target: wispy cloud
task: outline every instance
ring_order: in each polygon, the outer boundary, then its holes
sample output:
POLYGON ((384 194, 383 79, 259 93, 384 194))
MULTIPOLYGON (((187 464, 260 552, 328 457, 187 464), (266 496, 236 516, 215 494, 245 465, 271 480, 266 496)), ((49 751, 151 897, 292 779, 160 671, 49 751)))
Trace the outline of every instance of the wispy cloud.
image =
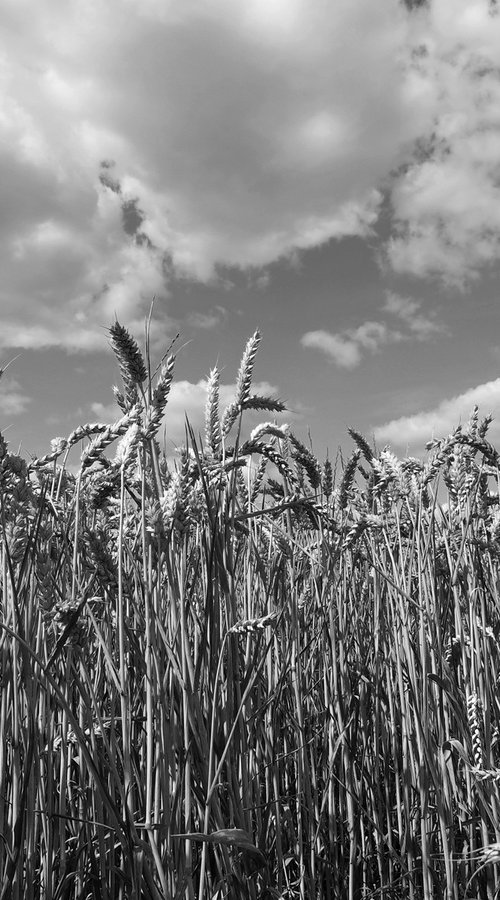
POLYGON ((383 346, 407 340, 426 340, 437 334, 448 334, 446 326, 438 320, 435 314, 423 315, 420 301, 388 292, 382 310, 400 319, 404 330, 391 328, 386 322, 374 321, 367 321, 355 329, 349 329, 333 334, 324 330, 311 331, 304 334, 301 339, 301 345, 321 350, 332 361, 340 367, 351 369, 359 365, 366 352, 377 353, 383 346))
POLYGON ((407 327, 409 331, 409 336, 413 336, 415 339, 424 341, 437 334, 450 334, 447 326, 437 318, 437 314, 433 310, 426 316, 421 310, 421 302, 412 298, 401 296, 393 292, 388 292, 382 310, 399 318, 407 327))
MULTIPOLYGON (((425 443, 433 437, 443 437, 450 433, 458 424, 466 422, 476 404, 483 416, 494 413, 500 406, 500 379, 496 379, 470 389, 452 398, 443 400, 433 409, 394 419, 374 429, 375 438, 380 443, 388 443, 402 448, 410 447, 423 450, 425 443)), ((493 422, 488 439, 498 442, 500 438, 500 423, 493 422)))
POLYGON ((0 381, 0 413, 8 417, 14 417, 24 414, 32 401, 31 397, 23 393, 20 385, 17 380, 10 378, 2 378, 0 381))
POLYGON ((227 310, 221 306, 217 306, 215 309, 207 313, 195 312, 189 314, 187 321, 188 325, 195 328, 205 330, 211 330, 221 323, 227 317, 227 310))

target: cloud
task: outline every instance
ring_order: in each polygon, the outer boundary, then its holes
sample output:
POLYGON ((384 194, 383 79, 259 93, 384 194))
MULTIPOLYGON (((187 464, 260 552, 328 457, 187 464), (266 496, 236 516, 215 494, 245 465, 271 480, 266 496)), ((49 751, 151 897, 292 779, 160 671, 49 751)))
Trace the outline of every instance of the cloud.
POLYGON ((301 339, 302 346, 309 347, 318 349, 322 351, 333 361, 341 367, 348 368, 353 368, 358 365, 361 360, 361 352, 359 346, 352 340, 338 334, 332 334, 323 330, 316 330, 304 334, 301 339))
POLYGON ((73 0, 58 5, 49 0, 5 0, 2 11, 3 53, 1 64, 0 160, 2 217, 0 235, 2 329, 0 345, 35 347, 58 345, 81 351, 104 346, 102 329, 115 315, 138 331, 153 294, 163 310, 173 272, 204 280, 212 278, 218 263, 257 270, 282 256, 346 235, 368 235, 376 222, 382 195, 376 187, 429 122, 423 75, 405 65, 411 19, 397 0, 382 5, 366 0, 315 6, 304 0, 277 0, 160 2, 156 0, 113 0, 99 5, 73 0))
POLYGON ((22 415, 27 409, 32 400, 32 398, 22 392, 20 384, 15 379, 9 378, 5 378, 0 381, 0 414, 10 417, 22 415))
POLYGON ((386 295, 386 301, 382 307, 383 311, 387 312, 396 316, 406 325, 412 336, 419 340, 425 340, 436 334, 450 334, 445 324, 437 319, 434 311, 429 315, 424 315, 420 310, 421 306, 421 302, 412 298, 407 297, 403 297, 393 292, 388 291, 386 295))
POLYGON ((364 349, 375 353, 384 344, 390 340, 394 340, 396 333, 389 332, 383 323, 367 321, 356 329, 334 334, 321 330, 308 332, 301 337, 302 346, 315 348, 322 351, 340 367, 351 369, 357 366, 361 361, 364 349))
POLYGON ((194 312, 189 314, 187 320, 187 324, 195 328, 205 330, 210 330, 214 328, 226 318, 227 314, 227 310, 223 307, 218 305, 215 309, 208 313, 194 312))
POLYGON ((439 322, 433 314, 427 316, 420 312, 421 302, 388 291, 382 310, 399 318, 406 328, 406 332, 390 328, 385 322, 367 321, 355 329, 348 329, 335 334, 322 330, 307 332, 301 337, 302 346, 319 349, 341 368, 352 369, 359 365, 366 350, 376 354, 384 345, 396 343, 406 340, 426 340, 436 333, 448 333, 444 324, 439 322))
MULTIPOLYGON (((478 405, 481 416, 485 416, 494 412, 500 406, 500 378, 495 380, 482 384, 450 399, 446 399, 433 409, 392 420, 375 428, 374 433, 377 442, 392 444, 401 447, 416 446, 422 449, 427 441, 434 437, 438 438, 447 436, 458 424, 467 422, 474 407, 478 405)), ((497 443, 500 438, 500 423, 494 422, 488 435, 489 440, 497 443)))
POLYGON ((485 0, 434 0, 415 19, 413 67, 419 76, 433 114, 431 127, 422 133, 415 155, 396 177, 392 186, 391 200, 394 217, 394 233, 388 243, 387 259, 393 270, 419 277, 437 276, 450 286, 462 288, 478 277, 485 266, 498 260, 500 253, 500 187, 498 179, 498 160, 500 156, 500 19, 485 0))
MULTIPOLYGON (((1 346, 60 347, 83 351, 105 346, 102 329, 116 316, 138 334, 153 295, 167 333, 169 284, 174 276, 211 280, 220 265, 258 272, 277 259, 348 235, 371 236, 386 192, 395 221, 384 259, 394 270, 422 277, 434 275, 461 286, 499 257, 500 201, 496 162, 500 156, 500 82, 497 64, 500 41, 500 17, 489 16, 487 0, 437 0, 409 15, 403 3, 341 0, 333 4, 312 4, 304 0, 213 0, 209 5, 198 0, 111 0, 101 5, 80 0, 5 0, 2 7, 3 53, 0 65, 0 182, 1 346)), ((357 350, 344 346, 344 358, 353 358, 357 350)))

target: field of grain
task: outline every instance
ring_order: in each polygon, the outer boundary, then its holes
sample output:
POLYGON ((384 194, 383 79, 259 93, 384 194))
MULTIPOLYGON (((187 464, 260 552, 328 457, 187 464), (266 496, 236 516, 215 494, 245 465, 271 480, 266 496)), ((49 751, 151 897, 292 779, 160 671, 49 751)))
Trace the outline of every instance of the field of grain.
POLYGON ((500 747, 499 454, 487 441, 488 422, 473 411, 468 425, 429 446, 427 459, 397 459, 388 449, 377 449, 351 430, 352 454, 321 462, 286 426, 274 424, 282 404, 251 392, 259 333, 249 340, 238 372, 234 403, 220 411, 218 370, 209 375, 204 436, 186 430, 186 446, 175 463, 164 458, 160 440, 176 360, 168 356, 156 370, 126 329, 115 322, 109 333, 124 384, 115 393, 120 417, 114 425, 91 423, 54 442, 50 454, 27 462, 0 443, 1 589, 0 624, 0 900, 165 900, 215 898, 362 900, 495 898, 500 888, 500 747), (70 449, 82 455, 77 475, 65 468, 70 449), (263 424, 248 432, 246 421, 249 411, 260 411, 263 424))

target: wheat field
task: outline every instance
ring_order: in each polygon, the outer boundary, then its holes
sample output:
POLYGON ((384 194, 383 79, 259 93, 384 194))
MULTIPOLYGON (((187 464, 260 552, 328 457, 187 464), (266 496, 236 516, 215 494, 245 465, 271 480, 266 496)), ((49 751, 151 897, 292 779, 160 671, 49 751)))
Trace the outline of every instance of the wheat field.
POLYGON ((0 444, 1 585, 0 624, 0 900, 202 900, 206 898, 365 900, 494 898, 500 894, 499 599, 500 552, 499 455, 486 438, 490 421, 473 410, 468 425, 429 445, 426 459, 400 459, 351 430, 352 453, 320 462, 282 421, 283 403, 251 393, 259 332, 248 341, 237 376, 234 402, 220 410, 218 369, 208 379, 204 435, 186 426, 186 444, 173 463, 159 445, 176 361, 172 354, 153 367, 148 344, 144 350, 118 321, 108 330, 123 384, 114 392, 119 411, 116 423, 90 423, 57 440, 45 456, 27 461, 0 444), (248 411, 260 412, 263 423, 247 431, 248 411), (67 466, 69 451, 81 453, 76 475, 67 466))

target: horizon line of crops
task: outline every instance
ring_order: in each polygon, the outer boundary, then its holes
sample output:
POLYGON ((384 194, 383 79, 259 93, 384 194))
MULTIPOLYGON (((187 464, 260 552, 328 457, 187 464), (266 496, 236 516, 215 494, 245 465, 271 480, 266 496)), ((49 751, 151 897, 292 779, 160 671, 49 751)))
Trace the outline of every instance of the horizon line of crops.
POLYGON ((398 459, 388 448, 378 451, 351 428, 354 449, 349 458, 321 463, 287 426, 268 420, 245 434, 245 413, 254 410, 277 415, 286 409, 279 400, 252 394, 252 375, 261 334, 248 340, 237 376, 234 400, 221 412, 218 368, 208 378, 203 440, 186 427, 186 443, 174 467, 158 444, 176 361, 167 353, 156 370, 126 328, 116 322, 108 330, 123 384, 113 390, 121 415, 114 424, 90 423, 53 442, 50 453, 26 463, 0 438, 0 900, 84 900, 208 898, 387 898, 494 898, 500 887, 499 748, 500 611, 498 591, 500 570, 499 454, 486 438, 490 420, 473 411, 468 425, 428 445, 429 459, 398 459), (77 476, 65 469, 70 449, 84 441, 77 476))

